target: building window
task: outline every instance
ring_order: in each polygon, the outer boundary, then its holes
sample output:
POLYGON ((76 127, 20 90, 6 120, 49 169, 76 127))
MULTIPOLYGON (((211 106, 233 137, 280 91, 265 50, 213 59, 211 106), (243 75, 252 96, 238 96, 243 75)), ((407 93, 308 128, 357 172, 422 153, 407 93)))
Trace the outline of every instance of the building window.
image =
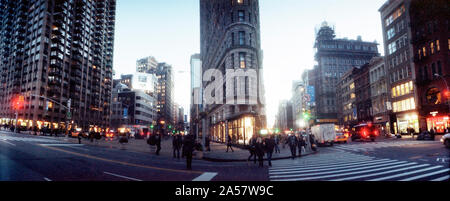
POLYGON ((243 4, 244 2, 244 0, 237 0, 238 5, 239 4, 243 4))
POLYGON ((438 73, 438 74, 442 76, 443 75, 442 72, 441 62, 439 61, 437 61, 438 73))
POLYGON ((238 16, 239 22, 244 22, 245 20, 245 15, 244 11, 238 11, 238 16))
POLYGON ((232 41, 232 45, 235 45, 235 35, 233 32, 231 35, 232 41))
POLYGON ((245 32, 241 31, 239 33, 239 45, 245 45, 245 32))
POLYGON ((246 53, 242 52, 240 52, 239 55, 240 68, 246 68, 246 60, 245 62, 246 53))
POLYGON ((434 42, 431 42, 430 47, 432 56, 434 53, 434 49, 435 51, 434 46, 434 42))

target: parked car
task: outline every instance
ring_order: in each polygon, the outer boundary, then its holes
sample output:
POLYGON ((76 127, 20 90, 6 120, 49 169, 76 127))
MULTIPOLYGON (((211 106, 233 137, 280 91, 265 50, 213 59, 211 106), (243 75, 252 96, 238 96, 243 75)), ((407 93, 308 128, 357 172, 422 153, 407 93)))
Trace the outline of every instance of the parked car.
POLYGON ((76 138, 80 135, 84 135, 82 133, 82 129, 81 128, 77 128, 71 133, 70 137, 72 137, 76 138))
POLYGON ((434 140, 434 136, 432 136, 430 132, 426 131, 425 131, 421 133, 417 136, 417 140, 434 140))
POLYGON ((442 137, 440 140, 446 147, 446 148, 450 148, 450 133, 449 133, 447 134, 446 134, 443 136, 442 137))

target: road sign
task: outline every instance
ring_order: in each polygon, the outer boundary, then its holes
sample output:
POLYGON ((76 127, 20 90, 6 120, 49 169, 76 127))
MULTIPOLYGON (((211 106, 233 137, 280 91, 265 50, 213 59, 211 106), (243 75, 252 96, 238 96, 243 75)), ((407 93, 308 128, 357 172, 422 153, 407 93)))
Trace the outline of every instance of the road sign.
POLYGON ((128 116, 128 108, 124 108, 123 117, 126 119, 128 116))

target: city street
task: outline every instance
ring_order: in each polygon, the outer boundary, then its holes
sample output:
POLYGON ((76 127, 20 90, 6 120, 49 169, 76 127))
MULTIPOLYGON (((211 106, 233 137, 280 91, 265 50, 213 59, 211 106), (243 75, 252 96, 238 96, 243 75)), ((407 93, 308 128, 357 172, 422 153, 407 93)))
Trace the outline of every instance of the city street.
POLYGON ((325 181, 358 180, 371 181, 394 180, 444 181, 449 180, 449 151, 438 141, 417 141, 409 139, 381 139, 374 142, 350 142, 346 144, 338 144, 333 147, 321 147, 318 153, 294 159, 275 160, 272 167, 259 168, 252 163, 240 162, 210 162, 202 160, 193 160, 193 171, 185 171, 185 160, 174 159, 166 156, 157 156, 149 153, 97 146, 90 144, 78 144, 70 143, 63 137, 34 136, 26 134, 16 134, 0 130, 0 181, 194 181, 260 181, 310 181, 314 180, 325 181))

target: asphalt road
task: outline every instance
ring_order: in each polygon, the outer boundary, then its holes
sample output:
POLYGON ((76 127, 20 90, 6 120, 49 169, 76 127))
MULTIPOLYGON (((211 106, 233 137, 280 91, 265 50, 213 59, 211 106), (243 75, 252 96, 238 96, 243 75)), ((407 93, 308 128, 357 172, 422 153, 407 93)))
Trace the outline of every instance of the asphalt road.
POLYGON ((242 163, 221 163, 193 160, 193 171, 186 170, 185 160, 181 160, 135 152, 89 145, 82 145, 66 143, 53 137, 34 136, 0 131, 0 181, 7 181, 180 181, 207 180, 236 181, 240 180, 249 181, 267 180, 267 169, 258 167, 252 164, 242 163))

